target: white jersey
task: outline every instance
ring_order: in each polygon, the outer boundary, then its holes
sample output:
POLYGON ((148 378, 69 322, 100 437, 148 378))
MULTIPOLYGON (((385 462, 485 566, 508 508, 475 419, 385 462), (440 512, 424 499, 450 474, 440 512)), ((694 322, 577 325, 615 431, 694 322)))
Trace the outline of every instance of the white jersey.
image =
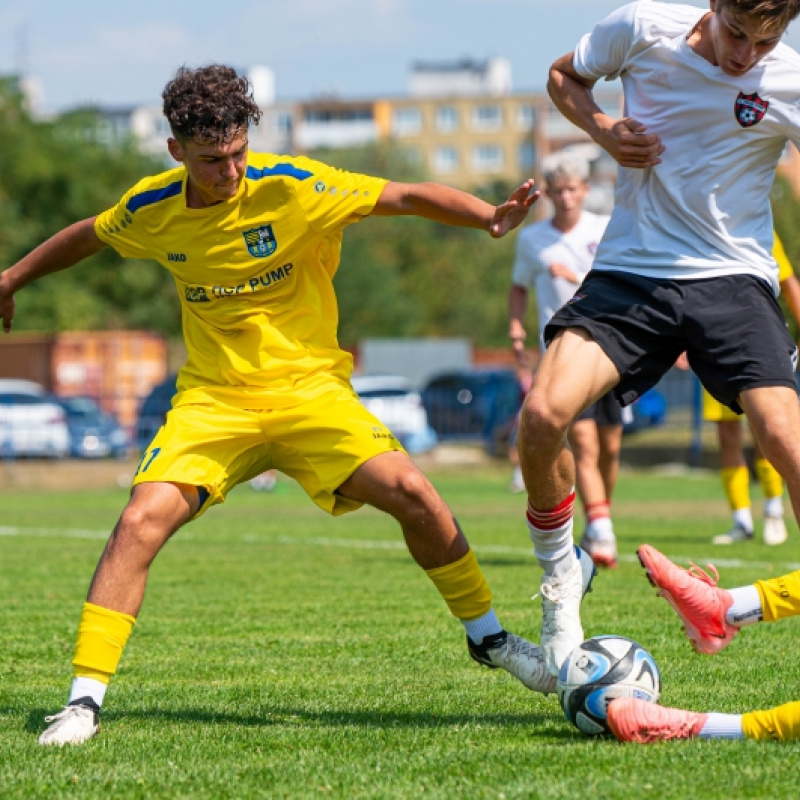
POLYGON ((771 253, 773 233, 769 194, 787 138, 800 145, 800 55, 782 43, 744 75, 732 78, 693 51, 687 44, 687 35, 709 9, 655 2, 638 2, 617 9, 581 40, 574 54, 574 69, 589 80, 622 78, 626 105, 624 113, 660 136, 666 149, 659 165, 645 169, 619 168, 615 207, 595 261, 595 269, 622 269, 653 278, 685 279, 744 273, 766 278, 778 292, 778 270, 771 253))
POLYGON ((598 246, 609 218, 583 211, 576 225, 569 232, 563 232, 554 227, 551 220, 543 220, 526 227, 519 232, 511 283, 529 290, 534 289, 537 297, 540 346, 544 349, 543 333, 545 327, 556 311, 572 297, 580 283, 591 268, 598 246), (579 283, 573 283, 562 277, 552 277, 548 268, 555 263, 565 264, 578 278, 579 283))

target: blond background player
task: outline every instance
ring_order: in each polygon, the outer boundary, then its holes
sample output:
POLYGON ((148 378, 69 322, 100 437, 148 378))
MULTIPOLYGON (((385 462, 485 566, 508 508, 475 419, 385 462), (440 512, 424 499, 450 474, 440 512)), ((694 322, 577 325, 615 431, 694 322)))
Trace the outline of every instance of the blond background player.
MULTIPOLYGON (((722 545, 751 540, 755 536, 750 493, 750 472, 745 457, 743 446, 743 432, 740 415, 717 401, 707 391, 703 390, 703 417, 705 421, 717 423, 719 446, 721 479, 732 515, 733 524, 730 530, 714 537, 713 543, 722 545)), ((754 466, 764 499, 763 542, 768 545, 781 545, 787 540, 788 534, 784 518, 783 494, 784 484, 778 472, 762 454, 758 442, 754 440, 754 466)), ((773 253, 779 269, 778 278, 782 293, 796 322, 800 325, 800 282, 796 276, 779 237, 775 234, 773 253)))
POLYGON ((167 149, 181 166, 138 182, 112 209, 64 229, 0 275, 0 316, 7 332, 15 316, 14 294, 36 279, 71 266, 109 245, 124 257, 153 258, 172 273, 181 302, 183 330, 188 356, 178 376, 178 391, 166 422, 142 456, 131 496, 100 558, 79 622, 69 703, 39 739, 42 744, 81 743, 97 733, 99 708, 141 607, 150 565, 167 540, 186 523, 223 501, 230 489, 273 467, 295 478, 319 507, 336 516, 370 503, 399 521, 408 548, 466 630, 470 655, 482 665, 507 669, 531 689, 551 693, 555 684, 545 667, 540 648, 503 630, 496 618, 489 588, 474 555, 448 507, 386 428, 363 408, 349 383, 353 360, 337 342, 338 311, 333 287, 344 227, 369 215, 419 215, 447 224, 477 228, 499 238, 521 223, 538 195, 528 180, 497 208, 466 193, 435 183, 405 184, 340 171, 311 159, 249 153, 247 131, 260 115, 248 83, 227 66, 213 65, 195 70, 182 68, 163 91, 164 111, 172 130, 167 149))
MULTIPOLYGON (((694 564, 689 570, 679 567, 650 545, 643 545, 637 552, 651 582, 674 608, 683 622, 686 634, 699 653, 714 654, 726 647, 742 627, 762 622, 773 622, 800 614, 800 571, 729 590, 716 587, 717 574, 713 565, 709 565, 713 578, 694 564)), ((608 707, 608 722, 616 737, 622 741, 648 743, 670 739, 703 738, 728 739, 776 739, 785 741, 800 739, 800 701, 790 702, 777 707, 743 714, 701 713, 666 707, 634 699, 616 699, 608 707)))

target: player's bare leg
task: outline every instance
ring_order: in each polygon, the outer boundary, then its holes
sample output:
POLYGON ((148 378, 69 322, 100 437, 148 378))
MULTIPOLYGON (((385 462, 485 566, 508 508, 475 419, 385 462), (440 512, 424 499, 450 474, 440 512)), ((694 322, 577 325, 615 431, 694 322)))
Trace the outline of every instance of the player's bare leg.
POLYGON ((196 487, 161 483, 145 483, 134 488, 132 495, 109 539, 96 569, 81 616, 73 662, 75 673, 68 704, 61 712, 45 719, 51 724, 40 736, 39 743, 47 745, 81 744, 94 736, 99 728, 99 712, 109 680, 115 672, 123 649, 141 607, 150 565, 169 537, 194 515, 200 505, 196 487))
POLYGON ((528 525, 536 557, 544 571, 541 588, 543 614, 542 641, 551 674, 556 675, 561 664, 571 650, 584 639, 579 613, 581 596, 579 572, 574 555, 572 538, 575 468, 573 457, 566 443, 567 432, 574 418, 585 408, 616 385, 619 380, 617 368, 583 329, 567 329, 557 335, 546 351, 534 374, 533 385, 522 407, 519 440, 520 459, 528 494, 528 525))
POLYGON ((464 625, 470 656, 485 666, 505 669, 516 677, 528 688, 543 693, 555 692, 555 680, 548 672, 541 648, 503 629, 493 609, 491 592, 474 554, 447 505, 427 479, 405 453, 391 452, 372 457, 338 488, 340 494, 369 504, 393 516, 400 524, 411 555, 426 572, 453 614, 464 625))
POLYGON ((788 387, 776 386, 746 390, 741 393, 739 401, 746 415, 761 452, 783 478, 786 484, 796 520, 800 520, 800 408, 796 391, 788 387))

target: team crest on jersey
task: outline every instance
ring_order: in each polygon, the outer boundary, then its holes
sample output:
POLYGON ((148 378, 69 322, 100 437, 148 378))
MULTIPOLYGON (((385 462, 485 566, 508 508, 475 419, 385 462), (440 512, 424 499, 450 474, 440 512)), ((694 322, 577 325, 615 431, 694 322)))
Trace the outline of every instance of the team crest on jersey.
POLYGON ((274 253, 277 247, 276 239, 271 225, 268 224, 242 232, 243 236, 251 255, 257 258, 263 258, 269 256, 274 253))
POLYGON ((760 98, 757 93, 747 94, 740 92, 735 102, 735 116, 738 123, 741 127, 746 128, 753 126, 762 120, 769 106, 769 102, 760 98))

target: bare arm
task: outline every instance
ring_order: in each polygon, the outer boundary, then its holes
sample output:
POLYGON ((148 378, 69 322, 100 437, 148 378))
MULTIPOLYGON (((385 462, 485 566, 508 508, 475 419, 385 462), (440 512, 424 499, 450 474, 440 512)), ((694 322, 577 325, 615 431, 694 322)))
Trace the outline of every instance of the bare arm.
POLYGON ((539 191, 533 192, 533 180, 529 179, 519 186, 504 203, 494 206, 470 194, 445 185, 431 182, 411 183, 389 182, 384 188, 372 214, 380 216, 412 215, 431 219, 444 224, 485 230, 494 238, 499 238, 518 226, 524 221, 530 208, 540 195, 539 191))
POLYGON ((512 348, 518 359, 524 353, 525 349, 526 332, 524 322, 528 299, 528 290, 523 286, 512 283, 509 294, 509 336, 512 348))
POLYGON ((556 60, 551 67, 547 87, 549 95, 559 110, 567 119, 587 133, 593 140, 607 151, 622 167, 645 168, 661 163, 660 156, 665 150, 658 135, 647 132, 646 126, 631 118, 613 119, 602 111, 596 103, 592 93, 595 81, 589 81, 576 72, 573 65, 574 52, 570 52, 556 60))
POLYGON ((797 324, 800 325, 800 282, 795 274, 793 274, 780 283, 781 290, 784 295, 790 310, 797 324))
POLYGON ((3 323, 3 329, 7 334, 11 329, 15 311, 14 295, 21 289, 41 277, 70 267, 107 246, 103 241, 98 238, 94 230, 94 216, 76 223, 62 230, 40 245, 11 267, 0 273, 0 317, 3 323))

